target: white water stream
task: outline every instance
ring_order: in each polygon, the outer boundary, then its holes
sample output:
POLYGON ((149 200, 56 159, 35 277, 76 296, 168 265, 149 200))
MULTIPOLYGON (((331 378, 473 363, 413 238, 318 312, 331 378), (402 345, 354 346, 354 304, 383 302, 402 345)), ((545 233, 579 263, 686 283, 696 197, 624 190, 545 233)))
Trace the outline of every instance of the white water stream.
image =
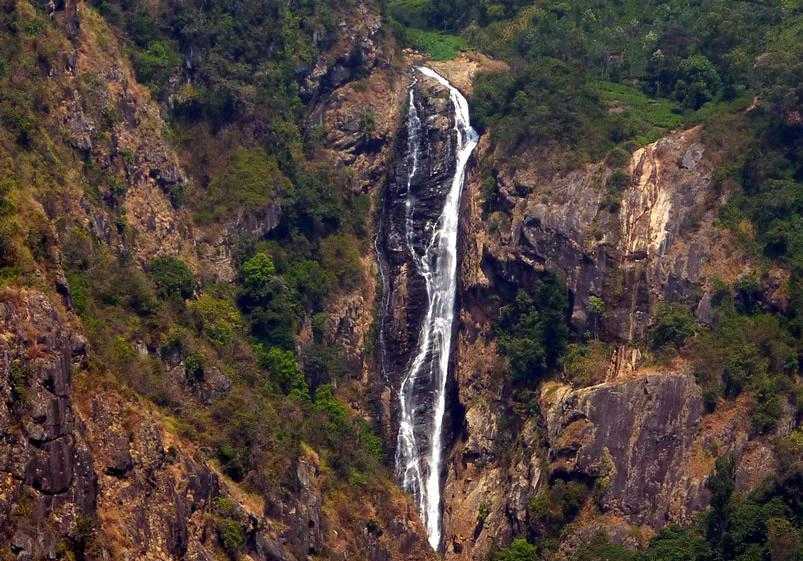
POLYGON ((442 451, 442 431, 446 402, 445 397, 447 375, 450 355, 457 277, 457 240, 460 199, 465 178, 466 166, 479 137, 470 124, 468 103, 464 96, 444 78, 429 68, 417 67, 418 72, 436 80, 448 89, 454 109, 455 130, 457 143, 455 172, 438 222, 422 255, 413 248, 412 216, 413 196, 410 189, 419 164, 420 119, 414 103, 414 87, 409 92, 408 142, 409 173, 407 183, 407 244, 418 272, 425 280, 428 299, 427 311, 422 323, 416 352, 408 370, 402 379, 399 395, 400 407, 400 424, 397 442, 396 468, 404 488, 415 496, 427 532, 430 545, 436 550, 441 546, 441 495, 440 483, 442 451), (436 394, 432 396, 431 407, 416 402, 413 390, 419 376, 427 376, 436 394), (425 449, 416 439, 415 424, 422 416, 430 416, 431 433, 428 439, 429 449, 425 449))

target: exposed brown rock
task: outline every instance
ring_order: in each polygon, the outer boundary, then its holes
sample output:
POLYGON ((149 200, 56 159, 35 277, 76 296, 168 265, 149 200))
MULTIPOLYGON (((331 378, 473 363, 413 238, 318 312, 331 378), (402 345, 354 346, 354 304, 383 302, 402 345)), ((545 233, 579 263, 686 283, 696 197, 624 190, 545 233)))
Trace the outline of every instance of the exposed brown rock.
POLYGON ((654 374, 639 379, 603 384, 578 390, 547 384, 542 391, 541 406, 545 414, 551 473, 570 477, 599 479, 603 490, 599 503, 602 511, 620 515, 632 523, 661 527, 670 522, 687 522, 692 511, 691 506, 699 504, 699 488, 688 488, 689 477, 687 473, 693 445, 702 413, 702 400, 700 390, 690 376, 679 374, 654 374))

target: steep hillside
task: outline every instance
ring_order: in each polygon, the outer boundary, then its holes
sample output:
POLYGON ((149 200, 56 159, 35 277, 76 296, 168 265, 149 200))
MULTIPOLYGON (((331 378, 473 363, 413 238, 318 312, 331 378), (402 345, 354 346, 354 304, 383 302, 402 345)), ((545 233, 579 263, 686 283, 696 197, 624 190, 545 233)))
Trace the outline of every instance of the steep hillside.
MULTIPOLYGON (((299 89, 286 81, 285 100, 262 98, 249 74, 236 85, 226 69, 176 62, 183 35, 157 24, 160 9, 185 18, 168 5, 91 6, 81 3, 43 6, 11 1, 3 6, 2 137, 2 420, 1 556, 12 559, 203 559, 247 557, 252 559, 359 558, 426 559, 432 557, 415 513, 382 464, 383 448, 369 424, 332 392, 335 383, 344 399, 372 359, 366 342, 371 322, 373 277, 364 255, 371 253, 368 186, 381 172, 382 136, 395 125, 393 96, 383 100, 382 121, 338 88, 396 90, 376 7, 359 3, 323 13, 324 23, 300 22, 282 8, 273 14, 298 34, 281 39, 310 47, 298 56, 299 89), (335 121, 331 154, 302 139, 309 114, 335 121), (332 163, 357 159, 366 164, 351 176, 332 163), (252 119, 272 106, 268 130, 252 119), (295 251, 282 254, 278 249, 290 239, 295 251)), ((217 56, 235 65, 240 51, 218 53, 225 42, 211 22, 194 30, 208 34, 203 63, 217 56)), ((256 58, 256 66, 290 64, 273 46, 256 58)))

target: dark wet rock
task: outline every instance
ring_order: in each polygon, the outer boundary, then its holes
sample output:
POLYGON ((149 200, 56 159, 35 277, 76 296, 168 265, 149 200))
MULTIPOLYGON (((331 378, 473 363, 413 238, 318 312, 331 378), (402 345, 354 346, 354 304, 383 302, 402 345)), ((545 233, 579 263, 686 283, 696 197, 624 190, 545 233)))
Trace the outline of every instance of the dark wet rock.
MULTIPOLYGON (((397 388, 416 348, 421 324, 428 302, 425 283, 415 264, 411 251, 423 255, 437 225, 455 168, 456 138, 454 134, 453 109, 446 89, 435 81, 418 75, 413 89, 415 106, 420 125, 413 143, 418 154, 415 174, 409 179, 414 159, 409 151, 409 125, 401 128, 397 137, 393 168, 383 193, 379 245, 385 301, 381 320, 383 373, 393 387, 397 388)), ((422 376, 414 391, 417 403, 423 403, 434 393, 428 385, 431 381, 422 376)), ((422 424, 414 428, 421 443, 427 443, 429 432, 422 416, 422 424)), ((386 420, 386 425, 395 426, 397 422, 386 420)))

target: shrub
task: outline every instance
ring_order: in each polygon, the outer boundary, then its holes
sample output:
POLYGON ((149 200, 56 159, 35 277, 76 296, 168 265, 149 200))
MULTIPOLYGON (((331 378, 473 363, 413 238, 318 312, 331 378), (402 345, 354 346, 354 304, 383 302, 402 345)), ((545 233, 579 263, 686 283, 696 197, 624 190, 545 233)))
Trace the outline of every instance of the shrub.
POLYGON ((140 315, 148 315, 152 314, 156 311, 158 304, 152 287, 145 276, 139 269, 132 267, 127 267, 119 272, 116 276, 117 286, 116 294, 123 298, 128 307, 140 315))
POLYGON ((290 191, 291 183, 280 170, 275 157, 268 155, 263 148, 248 149, 239 147, 232 155, 224 170, 215 176, 210 183, 206 195, 200 203, 198 218, 203 221, 209 221, 220 218, 228 218, 239 211, 254 211, 265 207, 290 191))
POLYGON ((535 523, 540 530, 549 534, 555 534, 566 524, 570 522, 577 515, 589 494, 588 486, 576 481, 566 481, 562 479, 556 479, 550 486, 531 499, 529 505, 529 511, 535 523))
POLYGON ((198 328, 212 340, 216 345, 225 346, 232 342, 236 334, 241 329, 242 320, 239 312, 232 302, 222 298, 218 298, 205 292, 188 305, 194 317, 198 328))
POLYGON ((262 349, 259 355, 260 366, 269 371, 271 380, 283 393, 288 394, 295 392, 296 395, 309 397, 309 390, 305 379, 296 359, 294 352, 279 348, 273 347, 266 350, 262 349))
POLYGON ((800 531, 791 524, 789 520, 779 517, 772 517, 767 520, 767 529, 768 547, 771 561, 794 561, 798 558, 801 544, 800 531))
POLYGON ((648 336, 650 346, 655 350, 661 350, 670 346, 679 347, 691 336, 696 332, 696 322, 694 317, 685 306, 674 304, 667 304, 661 303, 656 309, 655 317, 648 336))
POLYGON ((269 301, 250 309, 249 318, 252 333, 258 340, 267 345, 290 349, 295 347, 295 337, 299 320, 298 304, 285 285, 277 283, 277 290, 269 301))
POLYGON ((204 374, 204 370, 203 357, 196 353, 190 353, 185 357, 184 362, 186 376, 188 380, 195 382, 199 382, 203 380, 204 374))
POLYGON ((259 252, 243 263, 241 269, 240 274, 242 282, 242 291, 243 297, 246 301, 256 303, 264 301, 270 297, 272 287, 276 281, 276 269, 272 258, 265 252, 259 252))
POLYGON ((166 85, 171 76, 177 71, 182 60, 169 43, 162 40, 154 40, 149 43, 147 49, 135 53, 133 59, 135 70, 140 81, 149 85, 157 91, 166 85))
POLYGON ((148 271, 155 283, 159 294, 164 297, 184 300, 191 297, 195 290, 195 280, 192 272, 184 262, 174 257, 165 256, 156 258, 149 263, 148 271))
POLYGON ((18 232, 17 222, 14 218, 16 207, 11 198, 12 193, 16 187, 16 182, 9 178, 0 179, 0 267, 6 267, 15 264, 17 260, 19 250, 15 241, 15 237, 18 232))
POLYGON ((281 278, 275 274, 276 270, 272 259, 264 252, 259 252, 243 263, 240 273, 242 284, 239 300, 240 304, 249 315, 252 333, 263 343, 268 346, 275 346, 290 349, 294 348, 295 336, 299 314, 299 306, 295 295, 281 278))
POLYGON ((242 524, 235 520, 228 518, 222 517, 217 519, 216 524, 219 538, 223 547, 230 555, 234 555, 241 551, 244 547, 246 542, 245 530, 242 524))
POLYGON ((600 382, 604 378, 611 352, 610 346, 598 341, 593 341, 587 344, 572 343, 567 346, 565 355, 561 359, 564 375, 573 383, 581 386, 585 386, 600 382))
POLYGON ((70 292, 70 297, 73 307, 78 314, 82 316, 86 314, 89 310, 90 294, 90 285, 85 273, 70 272, 66 273, 66 277, 70 292))
POLYGON ((687 529, 674 526, 667 526, 650 542, 649 546, 642 556, 642 561, 706 561, 712 558, 711 547, 699 533, 692 529, 687 529))
POLYGON ((291 264, 288 270, 283 275, 288 285, 298 296, 301 302, 307 310, 317 310, 322 309, 324 301, 334 282, 333 274, 325 269, 316 261, 309 259, 302 259, 291 264))
POLYGON ((636 552, 629 550, 621 545, 611 543, 608 538, 604 533, 600 532, 592 537, 589 541, 583 541, 571 556, 570 561, 641 561, 639 556, 636 552))
POLYGON ((622 148, 616 147, 607 154, 605 161, 607 165, 613 168, 622 168, 630 162, 631 158, 631 154, 622 148))
POLYGON ((684 106, 694 110, 699 109, 702 105, 716 97, 719 93, 721 85, 721 80, 716 68, 708 58, 702 55, 696 54, 681 61, 679 67, 679 76, 674 88, 674 98, 684 106))
POLYGON ((625 189, 628 185, 631 179, 630 175, 625 171, 621 169, 616 169, 608 178, 606 185, 609 190, 619 192, 625 189))
POLYGON ((92 239, 86 231, 77 227, 71 227, 67 231, 62 240, 61 248, 62 250, 62 258, 65 268, 79 272, 85 272, 90 266, 94 260, 93 247, 92 239))
POLYGON ((316 389, 312 410, 317 419, 313 434, 318 442, 329 451, 328 461, 341 476, 347 477, 355 469, 362 472, 375 469, 382 456, 381 440, 375 435, 370 426, 365 420, 351 417, 347 407, 335 396, 332 386, 327 384, 316 389))
POLYGON ((346 290, 356 288, 362 280, 362 265, 360 257, 358 241, 355 236, 348 234, 338 234, 328 237, 321 241, 321 260, 323 268, 335 278, 339 287, 346 290))
POLYGON ((517 538, 512 541, 510 545, 494 553, 493 557, 493 561, 536 561, 537 557, 537 551, 536 547, 523 538, 517 538))

